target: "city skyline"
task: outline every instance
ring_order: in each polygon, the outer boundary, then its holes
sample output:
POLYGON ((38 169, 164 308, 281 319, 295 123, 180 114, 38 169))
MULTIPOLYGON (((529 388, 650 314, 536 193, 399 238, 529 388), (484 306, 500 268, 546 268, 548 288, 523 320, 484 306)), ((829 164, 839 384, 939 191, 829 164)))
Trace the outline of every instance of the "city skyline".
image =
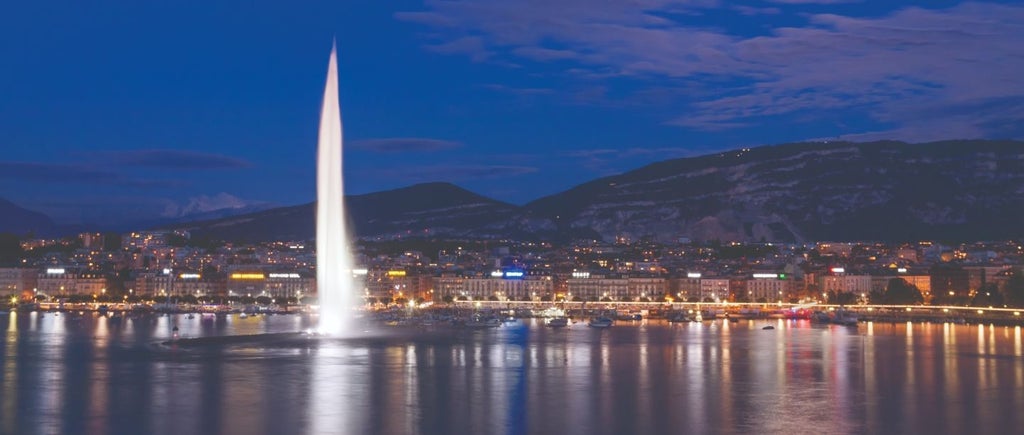
POLYGON ((16 5, 4 16, 0 54, 10 62, 0 104, 5 156, 0 162, 4 198, 69 224, 178 215, 188 208, 257 204, 291 205, 312 201, 318 83, 332 34, 338 38, 342 102, 346 107, 348 183, 352 193, 365 193, 429 181, 448 181, 502 201, 521 203, 596 178, 668 158, 691 156, 747 146, 826 138, 927 140, 965 138, 1019 138, 1024 85, 1012 74, 1020 70, 1024 9, 1009 2, 903 2, 881 6, 855 2, 778 0, 736 3, 655 1, 632 7, 564 2, 557 5, 439 2, 318 4, 302 10, 267 4, 94 7, 78 5, 16 5))

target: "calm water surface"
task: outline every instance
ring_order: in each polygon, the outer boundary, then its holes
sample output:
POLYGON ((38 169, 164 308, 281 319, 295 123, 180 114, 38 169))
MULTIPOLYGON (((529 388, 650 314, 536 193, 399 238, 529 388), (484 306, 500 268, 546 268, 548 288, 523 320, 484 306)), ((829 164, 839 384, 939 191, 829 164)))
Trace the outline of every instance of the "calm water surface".
POLYGON ((788 433, 1019 433, 1024 427, 1024 363, 1021 328, 946 324, 862 324, 857 328, 812 325, 804 321, 755 321, 670 324, 659 321, 620 322, 608 330, 592 330, 580 325, 556 331, 529 320, 519 326, 480 331, 442 329, 412 332, 388 328, 389 335, 375 339, 262 341, 191 347, 160 345, 178 324, 182 338, 300 331, 312 326, 311 319, 296 315, 222 319, 148 316, 115 324, 96 315, 15 313, 0 316, 0 434, 114 433, 119 434, 529 434, 788 433), (761 330, 769 322, 778 329, 761 330))

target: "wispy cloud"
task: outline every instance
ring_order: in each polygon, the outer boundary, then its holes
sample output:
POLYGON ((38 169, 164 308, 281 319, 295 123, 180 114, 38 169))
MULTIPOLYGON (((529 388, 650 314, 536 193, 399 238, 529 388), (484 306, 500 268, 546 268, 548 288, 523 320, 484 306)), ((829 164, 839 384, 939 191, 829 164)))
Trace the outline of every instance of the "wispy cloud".
POLYGON ((356 149, 382 153, 436 152, 458 148, 462 146, 460 142, 445 140, 426 138, 404 137, 406 138, 379 138, 354 141, 351 146, 356 149))
MULTIPOLYGON (((571 63, 564 71, 590 83, 593 90, 612 80, 630 80, 632 89, 683 87, 696 92, 678 93, 671 105, 681 109, 665 123, 697 130, 719 130, 755 126, 797 114, 811 120, 834 113, 858 113, 893 131, 924 131, 931 125, 935 134, 999 137, 1017 130, 1009 115, 1021 112, 1024 101, 1024 81, 1019 79, 1024 63, 1024 6, 969 2, 942 9, 908 7, 869 17, 822 13, 798 15, 799 24, 768 29, 757 36, 735 33, 709 26, 698 19, 672 19, 709 7, 729 8, 723 3, 658 0, 595 3, 585 0, 507 2, 495 1, 458 2, 427 0, 427 11, 397 18, 432 27, 433 50, 450 54, 463 53, 478 61, 508 62, 516 60, 571 63), (1002 109, 978 114, 976 109, 994 105, 1002 109), (728 93, 721 93, 722 83, 728 83, 728 93), (930 117, 917 115, 928 110, 930 117)), ((775 4, 789 8, 814 4, 817 11, 849 0, 773 0, 775 4)), ((775 13, 776 8, 732 8, 740 14, 775 13)), ((611 96, 598 94, 580 103, 596 103, 611 96)))
POLYGON ((96 153, 117 164, 143 167, 182 170, 229 169, 250 167, 251 163, 243 159, 225 155, 185 150, 165 149, 143 149, 139 150, 117 151, 107 151, 96 153))
POLYGON ((828 5, 848 3, 858 3, 864 0, 766 0, 773 3, 784 4, 815 4, 828 5))
POLYGON ((381 171, 376 171, 371 175, 413 182, 449 181, 450 182, 489 179, 498 179, 518 176, 533 173, 538 171, 537 167, 526 166, 504 165, 468 164, 457 163, 453 164, 425 165, 404 166, 381 171))
POLYGON ((743 5, 736 5, 731 7, 732 10, 743 15, 751 16, 760 15, 777 15, 782 12, 779 8, 773 7, 755 7, 743 5))
POLYGON ((187 185, 181 181, 137 178, 129 177, 113 171, 84 164, 68 164, 8 161, 0 163, 0 179, 23 182, 62 184, 78 184, 113 185, 142 188, 167 188, 182 187, 187 185))

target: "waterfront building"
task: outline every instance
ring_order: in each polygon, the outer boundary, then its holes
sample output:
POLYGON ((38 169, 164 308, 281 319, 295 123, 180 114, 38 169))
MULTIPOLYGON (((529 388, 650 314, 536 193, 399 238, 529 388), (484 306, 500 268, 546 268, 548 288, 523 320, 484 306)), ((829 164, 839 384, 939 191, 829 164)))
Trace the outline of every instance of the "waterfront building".
POLYGON ((38 270, 33 268, 0 268, 0 296, 20 296, 24 294, 30 294, 38 285, 38 270))
POLYGON ((277 297, 299 297, 315 293, 315 278, 292 272, 271 272, 238 270, 228 274, 226 287, 228 296, 235 296, 256 297, 260 296, 277 297))
POLYGON ((730 280, 723 278, 702 278, 700 282, 700 299, 703 301, 713 301, 717 302, 728 299, 730 290, 729 286, 730 280))
POLYGON ((866 297, 872 290, 872 277, 869 275, 849 275, 842 273, 835 273, 835 274, 820 276, 819 288, 826 293, 833 292, 837 294, 844 293, 851 293, 857 295, 858 298, 866 297))
POLYGON ((745 285, 747 293, 747 300, 751 302, 774 302, 785 301, 791 296, 792 288, 792 281, 788 278, 786 274, 777 274, 773 273, 763 274, 754 274, 751 279, 746 280, 745 285))
POLYGON ((37 275, 37 293, 51 297, 73 295, 100 295, 106 293, 107 281, 103 275, 91 273, 78 273, 61 267, 52 267, 37 275))
POLYGON ((551 276, 525 276, 522 271, 496 271, 485 277, 464 278, 462 295, 477 300, 509 300, 518 301, 537 300, 546 295, 551 293, 553 286, 551 276))
POLYGON ((577 299, 587 301, 629 301, 635 298, 630 292, 629 282, 628 278, 606 277, 602 275, 592 275, 588 272, 574 272, 571 278, 566 281, 566 294, 562 295, 567 300, 573 300, 577 299))

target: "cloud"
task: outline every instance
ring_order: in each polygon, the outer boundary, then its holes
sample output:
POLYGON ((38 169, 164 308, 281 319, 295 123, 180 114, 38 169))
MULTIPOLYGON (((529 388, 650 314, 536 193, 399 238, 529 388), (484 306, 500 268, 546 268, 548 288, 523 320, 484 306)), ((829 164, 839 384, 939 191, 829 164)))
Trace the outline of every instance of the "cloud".
POLYGON ((251 163, 243 159, 224 155, 192 151, 168 149, 142 149, 144 150, 112 151, 98 153, 118 164, 144 167, 183 170, 229 169, 250 167, 251 163))
POLYGON ((431 51, 442 54, 461 54, 468 55, 473 61, 478 62, 484 61, 492 56, 491 52, 485 48, 485 44, 481 37, 474 36, 468 36, 443 43, 428 46, 427 48, 431 51))
POLYGON ((476 87, 491 90, 497 92, 522 96, 547 95, 556 93, 554 89, 546 88, 534 88, 512 87, 500 84, 483 84, 476 87))
MULTIPOLYGON (((708 7, 727 7, 717 3, 652 0, 594 3, 588 0, 506 2, 489 0, 462 2, 427 0, 428 12, 398 18, 432 27, 435 46, 449 44, 463 49, 447 48, 448 54, 465 53, 477 61, 502 62, 521 60, 571 63, 560 73, 573 75, 589 83, 567 91, 626 83, 636 94, 648 88, 686 88, 668 102, 678 113, 665 119, 667 124, 707 131, 754 127, 770 122, 823 119, 831 114, 852 115, 871 119, 885 131, 925 131, 930 124, 943 134, 974 134, 984 137, 1002 137, 1020 130, 1007 114, 1020 114, 1024 83, 1019 77, 1024 63, 1024 6, 969 2, 942 9, 908 7, 873 16, 853 16, 830 13, 804 14, 755 35, 718 29, 692 14, 708 7), (992 106, 1003 110, 981 110, 992 106)), ((600 104, 623 93, 605 92, 582 99, 566 98, 584 104, 600 104)), ((848 2, 835 0, 776 0, 775 4, 816 4, 825 6, 848 2)), ((742 14, 774 10, 733 9, 742 14)))
POLYGON ((742 5, 736 5, 731 7, 732 10, 740 14, 748 16, 763 15, 777 15, 781 13, 781 9, 774 7, 754 7, 742 5))
POLYGON ((537 172, 538 168, 527 166, 472 164, 441 164, 437 165, 409 166, 373 172, 373 176, 382 176, 389 179, 397 179, 413 182, 450 181, 448 182, 488 179, 497 179, 518 176, 537 172))
POLYGON ((858 3, 863 0, 766 0, 772 3, 785 4, 815 4, 828 5, 848 3, 858 3))
POLYGON ((0 179, 8 179, 14 181, 40 183, 112 185, 142 188, 170 188, 186 186, 181 181, 131 178, 112 171, 83 164, 69 164, 26 162, 0 162, 0 179))
POLYGON ((369 139, 354 141, 350 146, 357 149, 381 153, 399 153, 422 152, 436 152, 458 148, 463 145, 459 142, 437 139, 408 137, 406 138, 383 138, 369 139))

